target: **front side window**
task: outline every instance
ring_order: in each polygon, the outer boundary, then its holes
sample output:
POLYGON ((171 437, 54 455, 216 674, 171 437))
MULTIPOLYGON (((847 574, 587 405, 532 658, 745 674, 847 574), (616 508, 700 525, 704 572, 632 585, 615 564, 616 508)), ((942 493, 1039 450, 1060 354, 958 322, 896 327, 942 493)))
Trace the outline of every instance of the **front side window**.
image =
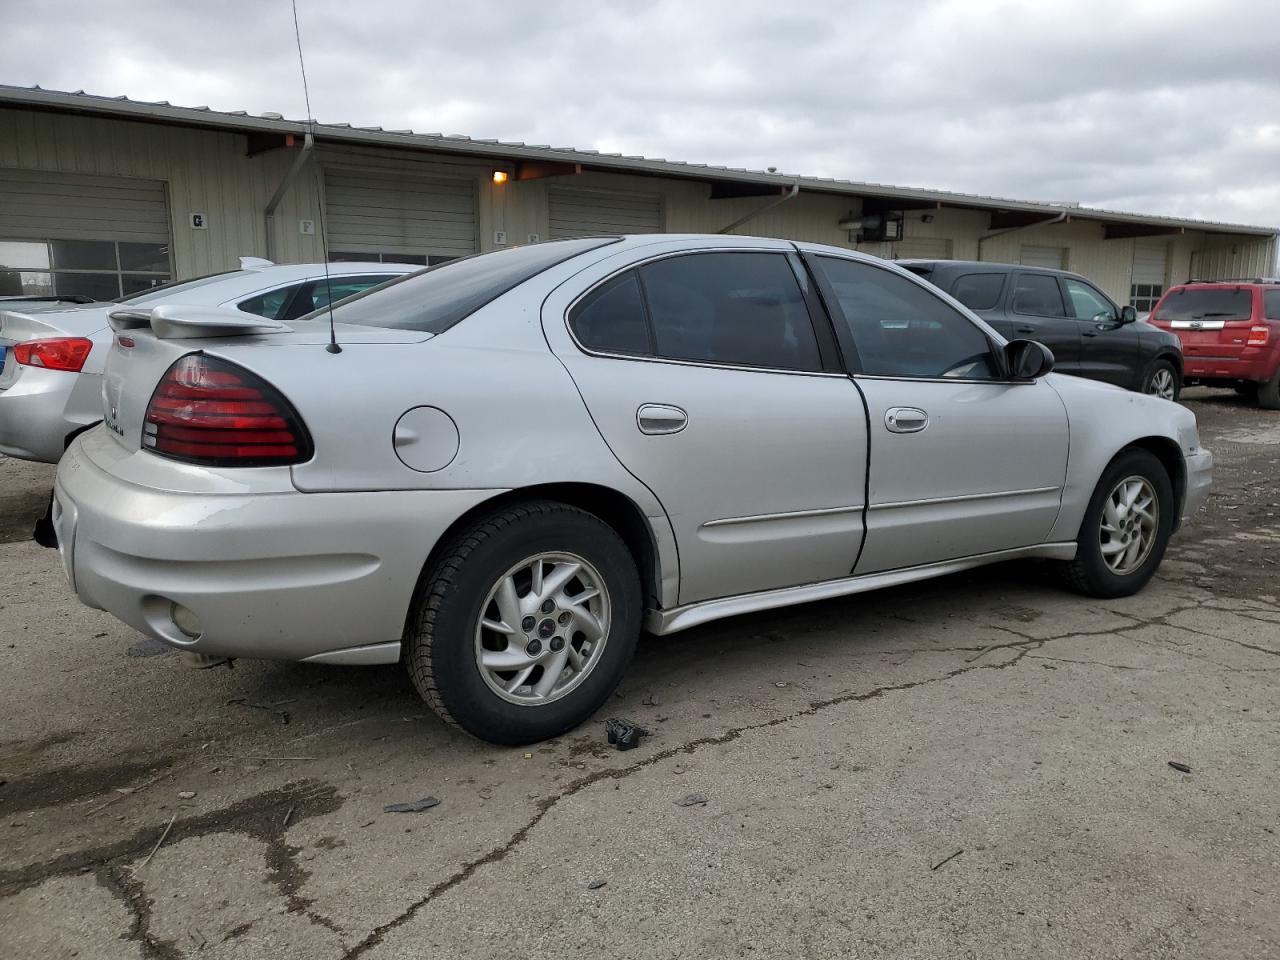
POLYGON ((1102 294, 1087 284, 1071 278, 1063 278, 1073 316, 1081 320, 1117 320, 1115 308, 1102 294))
POLYGON ((818 258, 854 339, 863 374, 887 377, 997 379, 1000 373, 991 352, 991 345, 983 331, 927 289, 895 273, 865 263, 829 257, 818 258))
POLYGON ((1005 275, 1001 273, 976 273, 959 276, 955 284, 951 295, 972 310, 990 310, 996 307, 1003 291, 1005 275))
POLYGON ((639 268, 650 320, 655 355, 662 358, 790 370, 821 371, 822 365, 814 329, 798 279, 786 255, 772 253, 734 252, 692 254, 662 259, 639 268))
POLYGON ((1012 308, 1014 313, 1030 316, 1063 317, 1065 313, 1061 293, 1055 276, 1023 273, 1018 275, 1013 295, 1012 308))

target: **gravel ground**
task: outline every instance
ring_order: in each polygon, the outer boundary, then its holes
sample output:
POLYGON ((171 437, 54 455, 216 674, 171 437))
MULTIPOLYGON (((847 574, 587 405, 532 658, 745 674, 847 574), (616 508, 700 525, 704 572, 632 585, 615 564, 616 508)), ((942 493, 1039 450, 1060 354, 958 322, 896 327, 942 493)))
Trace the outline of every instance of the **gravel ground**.
POLYGON ((465 739, 429 715, 398 668, 346 669, 246 661, 202 672, 69 596, 54 555, 24 539, 46 503, 52 469, 0 459, 0 941, 8 958, 294 958, 645 957, 1194 958, 1280 957, 1280 697, 1280 415, 1249 409, 1232 395, 1198 390, 1187 397, 1219 466, 1209 507, 1177 536, 1159 578, 1138 597, 1100 603, 1063 592, 1043 563, 1010 564, 907 588, 732 620, 645 644, 617 697, 595 721, 556 741, 518 751, 465 739), (601 720, 628 716, 654 732, 632 753, 608 749, 601 720), (432 796, 441 804, 419 813, 383 813, 384 805, 432 796))

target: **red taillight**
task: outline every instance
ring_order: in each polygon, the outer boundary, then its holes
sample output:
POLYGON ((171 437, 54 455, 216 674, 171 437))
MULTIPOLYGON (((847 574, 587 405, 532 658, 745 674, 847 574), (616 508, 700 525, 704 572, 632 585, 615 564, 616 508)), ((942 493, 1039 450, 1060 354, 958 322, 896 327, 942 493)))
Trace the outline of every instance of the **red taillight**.
POLYGON ((51 338, 31 340, 13 346, 14 359, 19 363, 25 365, 72 372, 80 372, 93 346, 90 340, 83 338, 51 338))
POLYGON ((1251 327, 1247 341, 1247 346, 1263 346, 1267 344, 1269 340, 1269 327, 1265 325, 1259 325, 1251 327))
POLYGON ((226 361, 200 354, 189 354, 172 365, 154 391, 146 412, 142 441, 144 448, 181 461, 220 466, 255 466, 299 463, 311 457, 310 438, 293 408, 274 388, 252 373, 226 361))

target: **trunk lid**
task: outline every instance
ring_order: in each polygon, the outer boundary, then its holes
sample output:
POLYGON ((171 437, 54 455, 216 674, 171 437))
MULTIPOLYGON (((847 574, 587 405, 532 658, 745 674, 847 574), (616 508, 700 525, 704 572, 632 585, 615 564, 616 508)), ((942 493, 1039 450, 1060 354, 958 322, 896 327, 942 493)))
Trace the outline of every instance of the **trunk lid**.
MULTIPOLYGON (((272 369, 282 362, 292 366, 315 362, 316 377, 325 377, 324 348, 330 342, 328 322, 306 321, 287 325, 235 311, 211 308, 165 305, 149 312, 116 308, 110 323, 117 330, 107 356, 103 378, 102 401, 104 423, 116 442, 133 452, 142 448, 142 436, 148 406, 158 384, 172 365, 187 354, 204 353, 224 358, 272 382, 272 369), (263 364, 254 363, 260 352, 263 364)), ((356 348, 364 344, 395 344, 421 342, 432 336, 421 332, 370 327, 337 325, 335 331, 339 345, 356 348)))
POLYGON ((1251 287, 1220 284, 1201 284, 1175 288, 1157 307, 1148 321, 1151 325, 1173 332, 1180 339, 1186 359, 1237 359, 1246 348, 1254 312, 1254 293, 1251 287))

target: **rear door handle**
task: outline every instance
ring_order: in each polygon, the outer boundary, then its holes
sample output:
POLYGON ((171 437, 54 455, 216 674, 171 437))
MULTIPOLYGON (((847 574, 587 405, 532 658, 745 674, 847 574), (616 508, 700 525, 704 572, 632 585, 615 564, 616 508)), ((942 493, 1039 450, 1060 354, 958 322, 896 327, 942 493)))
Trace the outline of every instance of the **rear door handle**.
POLYGON ((1023 325, 1016 328, 1015 329, 1017 333, 1026 334, 1032 334, 1036 332, 1036 327, 1023 325))
POLYGON ((885 425, 890 432, 899 433, 913 433, 923 431, 929 424, 929 415, 922 409, 911 407, 894 407, 885 412, 885 425))
POLYGON ((673 405, 657 404, 644 404, 637 409, 637 424, 640 432, 649 435, 675 434, 681 431, 688 425, 688 414, 682 409, 673 405))

